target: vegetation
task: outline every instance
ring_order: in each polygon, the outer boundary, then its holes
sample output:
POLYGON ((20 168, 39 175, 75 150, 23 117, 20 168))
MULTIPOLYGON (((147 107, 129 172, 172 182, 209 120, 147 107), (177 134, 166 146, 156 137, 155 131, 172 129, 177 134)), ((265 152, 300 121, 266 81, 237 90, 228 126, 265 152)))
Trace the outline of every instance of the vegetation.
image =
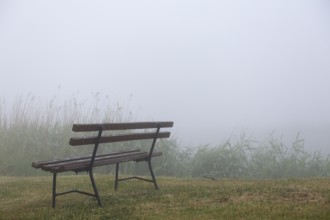
MULTIPOLYGON (((303 139, 298 135, 291 146, 285 146, 278 137, 271 135, 263 141, 258 142, 243 134, 238 138, 231 138, 217 146, 196 146, 184 149, 175 138, 158 142, 157 149, 162 151, 164 155, 153 160, 155 170, 161 190, 155 191, 151 184, 134 180, 120 184, 118 193, 113 190, 113 166, 106 166, 96 169, 96 180, 103 204, 100 209, 94 199, 80 195, 69 195, 58 198, 56 210, 51 208, 51 178, 49 174, 32 168, 31 161, 60 158, 89 153, 91 149, 82 147, 76 148, 68 145, 68 140, 72 134, 71 129, 73 123, 134 121, 133 115, 124 111, 118 104, 111 104, 109 98, 95 94, 93 98, 94 102, 92 106, 86 106, 86 102, 82 102, 73 97, 61 104, 54 98, 44 105, 37 99, 30 95, 19 99, 9 108, 4 99, 0 101, 0 219, 329 219, 330 193, 329 189, 330 163, 329 156, 322 156, 318 152, 312 153, 305 151, 303 139)), ((80 174, 75 176, 65 174, 59 176, 58 187, 60 191, 76 187, 90 192, 91 188, 88 176, 80 174)), ((131 174, 148 175, 148 170, 143 162, 137 165, 132 162, 121 166, 121 175, 131 174)), ((149 143, 141 142, 134 143, 141 147, 149 143)), ((126 147, 121 144, 113 147, 118 148, 126 147)), ((99 151, 107 151, 107 145, 99 151)))
MULTIPOLYGON (((48 175, 32 168, 30 162, 34 161, 68 157, 79 154, 86 154, 93 150, 89 147, 83 148, 72 147, 68 145, 68 140, 72 134, 71 129, 73 123, 100 122, 117 122, 134 120, 133 113, 125 111, 118 103, 113 104, 109 98, 96 93, 92 96, 92 101, 80 101, 73 97, 61 103, 55 97, 44 104, 38 99, 30 95, 18 99, 11 107, 2 99, 0 109, 0 175, 13 176, 25 176, 48 175), (86 105, 91 102, 91 106, 86 105)), ((184 149, 175 138, 164 141, 159 141, 157 149, 162 151, 164 155, 153 160, 155 171, 158 176, 197 177, 202 177, 214 179, 223 178, 267 179, 305 177, 330 177, 330 156, 323 156, 317 152, 313 153, 307 152, 304 148, 304 140, 298 135, 291 146, 286 146, 281 142, 281 138, 276 138, 275 135, 271 135, 263 141, 257 142, 243 133, 239 138, 231 138, 224 143, 217 146, 196 146, 184 149)), ((148 170, 142 162, 136 170, 136 165, 129 163, 121 167, 122 174, 129 174, 133 172, 143 175, 148 174, 148 170)), ((96 169, 100 173, 113 173, 113 166, 96 169)), ((142 146, 150 143, 138 142, 142 146)), ((101 151, 108 150, 106 145, 101 151)), ((117 149, 125 146, 117 145, 117 149)))
MULTIPOLYGON (((156 191, 151 184, 141 181, 134 180, 120 183, 117 193, 113 189, 114 179, 108 175, 96 175, 96 179, 103 204, 100 208, 94 198, 78 194, 72 194, 58 197, 56 209, 51 208, 51 177, 0 177, 0 219, 254 219, 330 219, 330 193, 329 188, 330 180, 320 178, 316 179, 264 180, 233 180, 223 179, 216 181, 204 179, 200 179, 165 177, 159 178, 160 191, 156 191)), ((64 190, 77 186, 81 189, 92 191, 87 175, 80 175, 76 176, 61 176, 58 188, 64 190)))
POLYGON ((274 179, 279 178, 309 177, 322 176, 330 176, 330 162, 329 157, 322 157, 319 152, 311 153, 307 152, 304 148, 304 140, 300 138, 298 134, 291 147, 286 147, 280 140, 271 136, 264 141, 259 143, 251 140, 244 135, 237 141, 233 144, 229 141, 222 145, 213 148, 205 147, 199 148, 192 161, 193 165, 192 176, 200 176, 204 175, 212 177, 239 178, 248 178, 259 179, 270 178, 274 179))

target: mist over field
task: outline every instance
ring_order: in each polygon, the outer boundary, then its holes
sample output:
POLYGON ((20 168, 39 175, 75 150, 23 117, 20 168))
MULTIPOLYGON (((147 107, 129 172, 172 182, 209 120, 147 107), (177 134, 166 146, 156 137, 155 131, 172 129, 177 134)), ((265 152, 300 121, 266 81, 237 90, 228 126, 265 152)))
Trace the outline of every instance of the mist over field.
POLYGON ((261 141, 273 132, 276 137, 283 135, 283 142, 289 145, 294 141, 298 131, 305 140, 305 145, 309 150, 330 153, 330 3, 325 0, 279 0, 223 1, 199 0, 135 1, 42 1, 38 0, 24 1, 0 0, 0 101, 1 109, 11 110, 10 106, 18 100, 34 97, 41 106, 54 98, 58 105, 73 97, 89 106, 97 105, 102 109, 102 100, 106 99, 132 113, 134 120, 171 120, 175 122, 173 135, 185 146, 207 144, 216 145, 224 142, 233 135, 238 137, 242 131, 261 141))

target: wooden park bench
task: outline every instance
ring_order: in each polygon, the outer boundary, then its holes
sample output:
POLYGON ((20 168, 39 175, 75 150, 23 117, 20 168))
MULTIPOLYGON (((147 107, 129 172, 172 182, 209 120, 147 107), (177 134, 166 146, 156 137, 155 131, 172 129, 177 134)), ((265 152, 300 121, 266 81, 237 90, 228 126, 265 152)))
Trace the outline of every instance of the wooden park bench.
POLYGON ((53 173, 52 206, 54 209, 56 201, 56 197, 62 195, 75 192, 90 196, 95 197, 99 205, 101 206, 101 202, 93 175, 93 167, 112 164, 116 164, 115 181, 114 187, 117 191, 118 182, 135 178, 153 183, 155 188, 158 190, 158 186, 156 180, 152 167, 151 161, 152 157, 161 156, 162 152, 154 152, 155 143, 158 138, 167 138, 171 135, 169 131, 160 131, 161 128, 166 128, 173 127, 173 122, 165 122, 142 122, 120 123, 88 124, 74 124, 72 130, 75 132, 89 132, 89 136, 72 137, 69 142, 70 146, 87 145, 91 145, 95 147, 90 155, 81 157, 69 158, 59 160, 41 161, 32 163, 32 167, 41 169, 53 173), (77 173, 87 171, 89 174, 94 193, 91 193, 78 190, 72 190, 60 193, 56 192, 56 178, 58 173, 66 172, 68 171, 72 171, 77 173), (118 175, 119 169, 119 163, 134 161, 138 162, 143 161, 147 162, 150 171, 151 179, 144 178, 135 176, 126 178, 119 179, 118 175), (103 154, 98 154, 98 149, 100 144, 140 140, 145 140, 150 139, 151 145, 149 151, 144 151, 140 149, 133 148, 127 149, 121 149, 120 151, 103 154))

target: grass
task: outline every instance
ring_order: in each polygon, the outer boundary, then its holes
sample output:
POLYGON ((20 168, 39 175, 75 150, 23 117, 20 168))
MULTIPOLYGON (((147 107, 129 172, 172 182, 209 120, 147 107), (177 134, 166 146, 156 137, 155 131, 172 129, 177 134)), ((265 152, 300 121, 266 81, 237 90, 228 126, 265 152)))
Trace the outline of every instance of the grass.
MULTIPOLYGON (((90 97, 86 97, 82 100, 73 96, 63 101, 55 96, 48 101, 44 101, 30 94, 8 103, 0 97, 0 176, 29 176, 44 175, 39 170, 31 169, 31 162, 35 161, 57 159, 82 155, 91 154, 92 147, 73 147, 68 144, 70 137, 78 135, 71 131, 72 123, 103 123, 136 121, 136 117, 127 107, 113 101, 106 95, 95 93, 90 97)), ((324 155, 319 152, 309 152, 305 150, 305 140, 298 134, 288 146, 282 140, 282 136, 278 137, 273 134, 262 140, 257 140, 243 132, 238 136, 232 135, 225 142, 214 146, 204 145, 184 147, 180 142, 179 137, 175 137, 175 131, 171 129, 171 138, 163 141, 157 141, 156 151, 162 151, 164 156, 153 160, 155 172, 160 176, 193 177, 199 178, 206 176, 213 178, 270 179, 313 177, 330 177, 330 155, 324 155)), ((114 145, 100 147, 99 152, 113 150, 114 145)), ((146 174, 150 171, 146 167, 141 169, 140 174, 146 174)), ((145 142, 137 142, 133 145, 142 146, 145 142)), ((99 173, 109 173, 106 169, 99 173)), ((124 144, 116 147, 124 147, 124 144)))
MULTIPOLYGON (((162 177, 158 179, 161 189, 156 192, 151 184, 134 180, 120 183, 118 192, 113 191, 113 177, 105 175, 96 175, 96 182, 98 186, 103 206, 99 207, 93 198, 77 194, 70 194, 58 198, 56 209, 51 208, 51 176, 45 177, 0 177, 0 219, 330 219, 330 178, 263 180, 234 180, 226 179, 216 180, 184 178, 162 177)), ((87 174, 77 176, 59 176, 58 190, 64 190, 74 187, 90 191, 91 188, 87 174)))
MULTIPOLYGON (((67 146, 71 134, 72 123, 127 122, 135 118, 118 105, 113 105, 109 97, 102 98, 98 93, 92 99, 96 102, 90 106, 74 97, 63 103, 58 103, 56 97, 44 105, 32 96, 23 97, 7 108, 5 102, 1 101, 0 112, 0 219, 330 219, 330 155, 324 156, 318 152, 312 153, 304 151, 304 141, 298 134, 291 147, 284 145, 281 139, 271 136, 263 141, 259 142, 245 135, 233 140, 229 138, 225 143, 215 146, 196 146, 193 151, 191 148, 184 149, 175 138, 164 142, 158 142, 159 150, 163 151, 163 156, 153 161, 156 174, 160 176, 173 176, 159 178, 160 191, 155 191, 151 184, 138 181, 121 182, 118 193, 113 190, 113 177, 105 174, 112 171, 108 169, 97 171, 96 180, 104 207, 99 207, 93 198, 72 194, 58 198, 56 210, 51 208, 51 193, 52 179, 49 174, 31 168, 31 162, 36 161, 76 156, 90 151, 67 146), (202 176, 219 179, 215 181, 203 178, 202 176), (35 175, 49 175, 41 177, 35 175)), ((60 176, 58 184, 59 192, 76 187, 91 192, 91 187, 87 176, 66 176, 60 176)), ((122 172, 127 174, 131 172, 129 165, 122 172)), ((149 170, 141 168, 140 174, 144 175, 149 170)))

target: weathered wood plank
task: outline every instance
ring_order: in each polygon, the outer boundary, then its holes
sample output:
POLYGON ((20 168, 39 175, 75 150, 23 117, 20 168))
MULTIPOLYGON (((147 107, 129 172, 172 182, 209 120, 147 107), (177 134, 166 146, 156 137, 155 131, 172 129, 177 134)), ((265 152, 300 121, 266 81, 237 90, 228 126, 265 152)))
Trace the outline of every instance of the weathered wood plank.
MULTIPOLYGON (((83 157, 85 158, 76 158, 76 160, 72 160, 70 161, 66 160, 62 161, 57 161, 57 163, 53 163, 40 165, 40 168, 46 171, 55 172, 60 172, 71 171, 88 169, 90 165, 90 159, 92 158, 87 158, 83 157)), ((120 162, 134 161, 147 159, 149 156, 148 152, 125 152, 125 153, 113 155, 98 155, 95 159, 94 163, 94 167, 99 166, 113 164, 120 162)), ((161 156, 163 152, 156 152, 152 154, 152 157, 161 156)))
MULTIPOLYGON (((82 157, 67 158, 56 160, 42 161, 34 162, 32 163, 32 167, 36 168, 40 168, 45 165, 48 165, 60 163, 74 161, 76 161, 84 159, 91 159, 91 156, 84 156, 82 157)), ((120 151, 112 153, 100 155, 98 155, 94 158, 97 158, 95 159, 107 156, 115 156, 124 153, 129 153, 138 152, 142 150, 136 149, 136 150, 122 151, 120 151)))
MULTIPOLYGON (((151 139, 155 138, 156 133, 152 132, 154 133, 134 133, 122 135, 106 136, 102 136, 99 141, 97 137, 75 137, 70 139, 69 143, 71 146, 82 145, 86 145, 98 143, 107 143, 116 142, 129 141, 138 140, 151 139)), ((160 132, 157 136, 157 138, 167 138, 170 136, 170 132, 160 132)))
POLYGON ((159 124, 160 128, 168 127, 173 127, 174 122, 168 121, 164 122, 140 122, 120 123, 113 123, 93 124, 74 124, 72 130, 72 131, 79 132, 97 131, 101 129, 104 130, 121 130, 140 129, 157 128, 159 124))

